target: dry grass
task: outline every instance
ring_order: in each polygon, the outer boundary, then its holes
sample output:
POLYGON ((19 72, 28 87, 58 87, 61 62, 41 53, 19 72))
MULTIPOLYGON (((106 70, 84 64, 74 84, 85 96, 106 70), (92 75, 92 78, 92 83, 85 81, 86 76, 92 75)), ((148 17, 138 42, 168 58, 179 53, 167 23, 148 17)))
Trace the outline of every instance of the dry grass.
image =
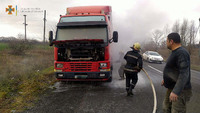
POLYGON ((197 48, 192 50, 191 61, 191 68, 194 70, 200 71, 200 50, 197 48))
POLYGON ((0 51, 0 83, 0 112, 12 112, 10 111, 15 110, 18 112, 22 111, 28 107, 32 106, 33 101, 37 100, 37 95, 44 91, 44 90, 48 88, 49 84, 51 84, 55 79, 53 73, 53 48, 50 48, 46 46, 37 46, 31 49, 32 50, 25 51, 25 55, 16 55, 10 54, 11 50, 8 49, 3 51, 0 51))
POLYGON ((21 56, 9 54, 9 51, 5 51, 0 53, 1 55, 0 60, 1 64, 0 67, 1 75, 0 77, 10 77, 14 78, 18 76, 27 74, 27 73, 35 71, 39 71, 45 68, 45 67, 52 66, 53 64, 53 52, 48 50, 42 50, 36 49, 38 50, 33 49, 33 50, 28 51, 27 50, 26 55, 21 56))

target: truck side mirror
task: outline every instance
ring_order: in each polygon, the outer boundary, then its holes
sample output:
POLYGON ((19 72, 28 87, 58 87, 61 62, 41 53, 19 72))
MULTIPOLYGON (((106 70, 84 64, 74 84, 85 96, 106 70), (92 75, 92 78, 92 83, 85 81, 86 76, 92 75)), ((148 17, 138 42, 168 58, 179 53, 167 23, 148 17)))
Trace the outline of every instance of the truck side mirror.
POLYGON ((52 46, 53 44, 53 31, 49 31, 49 46, 52 46))
POLYGON ((113 33, 113 42, 116 42, 114 43, 118 42, 118 33, 119 32, 115 31, 113 33))

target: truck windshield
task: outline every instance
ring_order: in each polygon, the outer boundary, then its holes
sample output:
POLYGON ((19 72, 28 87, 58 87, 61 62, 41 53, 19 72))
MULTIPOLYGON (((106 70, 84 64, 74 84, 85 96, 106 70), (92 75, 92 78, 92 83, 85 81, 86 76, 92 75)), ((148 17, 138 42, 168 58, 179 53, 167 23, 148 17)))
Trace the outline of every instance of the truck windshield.
POLYGON ((107 36, 107 28, 105 27, 101 27, 97 26, 99 27, 80 27, 64 28, 58 28, 57 31, 57 35, 56 40, 60 41, 63 40, 70 40, 85 39, 103 39, 105 43, 106 42, 108 41, 107 36))

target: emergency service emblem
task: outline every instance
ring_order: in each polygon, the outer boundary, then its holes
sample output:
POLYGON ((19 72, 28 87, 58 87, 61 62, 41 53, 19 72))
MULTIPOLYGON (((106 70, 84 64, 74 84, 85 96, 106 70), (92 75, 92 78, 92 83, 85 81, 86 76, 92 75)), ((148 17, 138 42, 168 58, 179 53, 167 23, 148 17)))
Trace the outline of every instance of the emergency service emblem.
POLYGON ((10 16, 11 14, 12 16, 13 12, 15 12, 15 8, 12 8, 12 5, 8 5, 8 8, 6 8, 6 13, 7 11, 10 16))

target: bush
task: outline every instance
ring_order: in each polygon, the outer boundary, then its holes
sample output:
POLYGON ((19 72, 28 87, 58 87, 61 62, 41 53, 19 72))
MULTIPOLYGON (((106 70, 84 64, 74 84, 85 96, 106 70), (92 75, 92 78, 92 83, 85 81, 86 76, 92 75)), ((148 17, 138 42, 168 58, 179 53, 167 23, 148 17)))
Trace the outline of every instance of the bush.
POLYGON ((8 47, 7 43, 4 43, 0 42, 0 51, 7 49, 8 47))
POLYGON ((21 40, 13 40, 9 42, 8 45, 11 50, 11 54, 18 55, 24 55, 26 50, 28 50, 32 48, 32 44, 27 41, 21 40))

